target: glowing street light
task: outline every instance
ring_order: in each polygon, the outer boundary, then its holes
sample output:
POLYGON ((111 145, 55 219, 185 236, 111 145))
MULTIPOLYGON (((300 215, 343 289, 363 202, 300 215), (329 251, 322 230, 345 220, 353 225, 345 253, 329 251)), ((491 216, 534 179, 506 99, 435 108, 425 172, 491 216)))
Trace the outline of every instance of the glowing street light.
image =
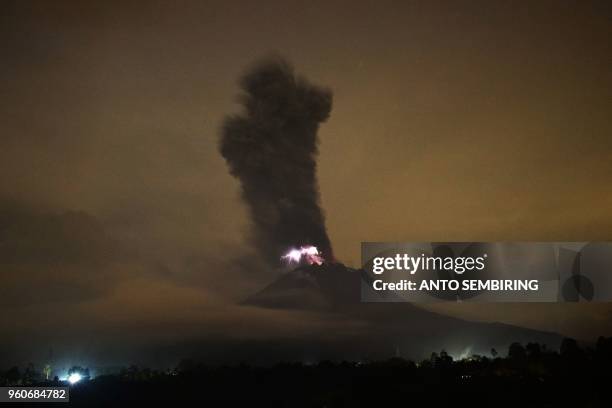
POLYGON ((82 376, 78 373, 73 373, 69 375, 67 379, 70 384, 74 384, 78 382, 82 379, 82 376))

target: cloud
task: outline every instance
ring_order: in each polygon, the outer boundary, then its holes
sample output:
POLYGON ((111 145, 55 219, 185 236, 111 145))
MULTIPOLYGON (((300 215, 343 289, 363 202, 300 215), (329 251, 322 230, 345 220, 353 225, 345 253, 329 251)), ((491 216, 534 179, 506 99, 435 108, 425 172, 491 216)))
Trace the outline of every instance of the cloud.
POLYGON ((110 289, 121 265, 129 259, 129 252, 109 236, 96 218, 84 212, 68 211, 57 213, 45 213, 7 199, 0 199, 0 267, 4 281, 0 289, 0 305, 4 307, 51 302, 71 302, 98 297, 110 289))

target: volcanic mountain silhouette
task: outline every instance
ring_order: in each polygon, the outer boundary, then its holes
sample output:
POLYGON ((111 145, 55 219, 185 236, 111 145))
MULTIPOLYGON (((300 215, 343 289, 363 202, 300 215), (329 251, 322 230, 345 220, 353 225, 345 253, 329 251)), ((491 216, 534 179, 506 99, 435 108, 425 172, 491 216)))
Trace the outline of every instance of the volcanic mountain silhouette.
POLYGON ((398 349, 403 356, 414 358, 426 356, 433 351, 444 349, 456 357, 471 353, 489 355, 492 348, 504 353, 512 342, 538 342, 554 350, 560 345, 562 337, 556 334, 499 323, 472 322, 432 312, 409 303, 397 302, 361 302, 361 289, 370 287, 369 278, 363 270, 349 268, 339 263, 329 263, 320 266, 304 265, 285 273, 265 288, 245 300, 246 305, 277 309, 287 309, 308 310, 336 315, 363 322, 368 329, 364 333, 357 335, 349 345, 345 343, 346 359, 366 355, 375 358, 389 357, 398 349))

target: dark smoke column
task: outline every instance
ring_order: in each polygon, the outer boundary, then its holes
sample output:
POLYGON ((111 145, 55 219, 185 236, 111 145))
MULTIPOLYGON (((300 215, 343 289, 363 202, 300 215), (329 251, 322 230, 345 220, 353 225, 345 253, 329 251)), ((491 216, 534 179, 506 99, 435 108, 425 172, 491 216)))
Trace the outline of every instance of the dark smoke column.
POLYGON ((308 244, 317 246, 327 260, 333 260, 331 244, 326 231, 323 214, 319 204, 319 194, 316 176, 317 132, 320 123, 328 119, 332 103, 331 91, 311 84, 303 78, 295 75, 290 64, 282 60, 276 59, 258 64, 241 78, 240 83, 242 90, 241 101, 244 109, 241 114, 226 118, 221 135, 220 152, 228 163, 231 174, 240 180, 244 199, 248 205, 254 224, 253 243, 270 264, 277 265, 281 256, 290 248, 308 244))

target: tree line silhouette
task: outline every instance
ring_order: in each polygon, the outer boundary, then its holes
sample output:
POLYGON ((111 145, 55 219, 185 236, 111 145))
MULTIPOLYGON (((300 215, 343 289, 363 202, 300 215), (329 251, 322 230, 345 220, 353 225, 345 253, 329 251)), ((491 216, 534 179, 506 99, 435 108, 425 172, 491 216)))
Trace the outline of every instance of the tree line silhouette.
MULTIPOLYGON (((130 366, 115 374, 98 376, 81 382, 71 389, 71 403, 76 405, 97 406, 138 403, 173 404, 178 401, 197 403, 215 403, 227 405, 249 405, 264 403, 270 406, 379 406, 385 403, 404 404, 419 402, 435 406, 463 403, 479 406, 611 406, 612 394, 609 390, 612 365, 612 338, 600 337, 594 345, 582 347, 573 339, 565 338, 557 351, 537 343, 511 343, 504 358, 493 348, 489 356, 475 355, 455 360, 444 350, 432 353, 430 357, 418 362, 395 357, 382 361, 339 362, 323 361, 313 364, 286 362, 267 367, 255 367, 247 364, 213 367, 191 359, 182 360, 174 369, 160 370, 130 366)), ((30 364, 24 370, 14 367, 0 373, 0 384, 4 386, 34 385, 38 386, 65 385, 60 379, 47 380, 30 364)))

